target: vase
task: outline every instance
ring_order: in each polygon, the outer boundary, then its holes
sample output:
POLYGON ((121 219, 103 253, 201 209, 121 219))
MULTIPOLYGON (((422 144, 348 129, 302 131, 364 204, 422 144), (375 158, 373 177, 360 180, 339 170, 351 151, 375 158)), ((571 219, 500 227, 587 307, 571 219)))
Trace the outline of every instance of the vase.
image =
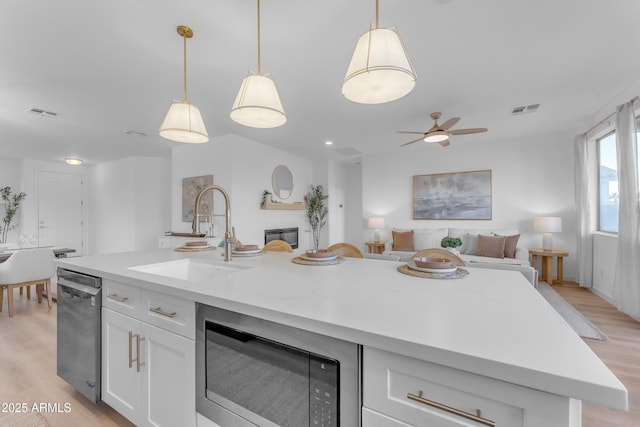
POLYGON ((450 247, 446 247, 448 248, 444 248, 448 251, 452 253, 457 256, 461 255, 460 254, 460 253, 457 249, 450 247))

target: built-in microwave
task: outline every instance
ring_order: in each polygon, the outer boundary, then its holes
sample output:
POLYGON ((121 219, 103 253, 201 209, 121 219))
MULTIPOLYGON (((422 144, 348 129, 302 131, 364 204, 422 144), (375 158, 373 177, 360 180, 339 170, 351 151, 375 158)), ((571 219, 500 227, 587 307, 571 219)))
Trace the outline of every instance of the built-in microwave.
POLYGON ((268 427, 348 427, 360 425, 361 398, 360 373, 361 347, 353 343, 198 303, 197 308, 196 352, 196 406, 198 412, 220 426, 229 427, 263 426, 268 427))

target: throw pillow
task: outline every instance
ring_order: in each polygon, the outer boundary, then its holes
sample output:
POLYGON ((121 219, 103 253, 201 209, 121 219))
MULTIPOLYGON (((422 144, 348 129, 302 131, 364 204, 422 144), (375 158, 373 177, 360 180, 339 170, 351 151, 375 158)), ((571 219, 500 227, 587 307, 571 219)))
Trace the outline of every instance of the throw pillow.
POLYGON ((475 255, 477 251, 478 238, 478 234, 466 233, 462 241, 463 243, 461 253, 471 255, 475 255))
POLYGON ((411 231, 405 232, 392 231, 392 240, 393 238, 392 250, 397 251, 414 251, 414 232, 412 229, 411 231))
POLYGON ((495 234, 495 236, 502 237, 506 237, 504 252, 504 258, 515 258, 517 243, 521 234, 509 235, 511 236, 500 236, 499 234, 495 234))
POLYGON ((478 244, 477 248, 476 255, 497 258, 504 258, 504 253, 505 247, 506 237, 502 236, 496 236, 478 235, 478 244))

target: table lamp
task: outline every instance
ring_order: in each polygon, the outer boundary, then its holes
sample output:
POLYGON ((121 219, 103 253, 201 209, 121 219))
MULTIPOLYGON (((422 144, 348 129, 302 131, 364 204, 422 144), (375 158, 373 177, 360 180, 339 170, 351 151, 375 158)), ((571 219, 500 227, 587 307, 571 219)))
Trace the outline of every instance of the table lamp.
POLYGON ((543 233, 543 249, 548 251, 552 250, 552 233, 557 232, 562 232, 562 221, 561 217, 535 217, 534 220, 534 231, 543 233))
POLYGON ((374 241, 379 243, 380 239, 380 229, 384 228, 385 227, 385 223, 384 218, 380 217, 372 217, 368 219, 368 228, 373 229, 374 229, 374 241))

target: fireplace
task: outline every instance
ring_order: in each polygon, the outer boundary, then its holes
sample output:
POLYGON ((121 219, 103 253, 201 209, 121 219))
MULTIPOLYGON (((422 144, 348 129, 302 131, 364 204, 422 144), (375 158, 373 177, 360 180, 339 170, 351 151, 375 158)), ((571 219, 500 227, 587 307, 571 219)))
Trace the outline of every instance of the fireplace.
POLYGON ((265 244, 273 240, 283 240, 291 245, 292 249, 298 249, 298 226, 293 228, 269 229, 264 231, 264 242, 265 244))

